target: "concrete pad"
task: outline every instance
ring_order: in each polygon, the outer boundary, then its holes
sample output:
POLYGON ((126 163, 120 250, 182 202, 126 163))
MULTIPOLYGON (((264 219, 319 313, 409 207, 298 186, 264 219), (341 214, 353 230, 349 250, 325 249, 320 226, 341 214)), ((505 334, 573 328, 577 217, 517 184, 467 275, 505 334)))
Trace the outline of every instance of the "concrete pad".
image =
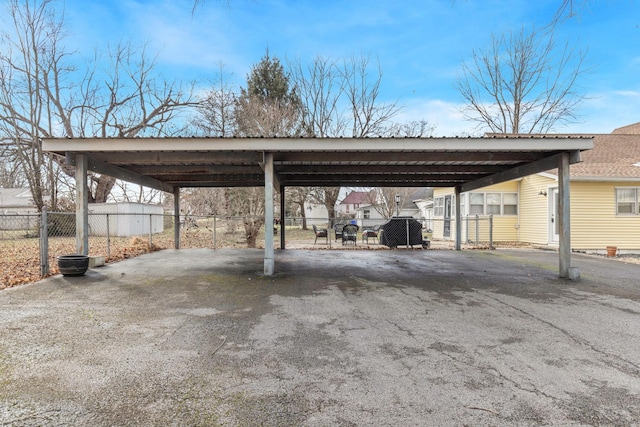
POLYGON ((106 262, 106 257, 104 256, 90 256, 89 259, 89 268, 93 268, 100 267, 104 266, 106 262))
POLYGON ((275 252, 275 275, 265 277, 262 250, 162 250, 93 270, 80 277, 56 277, 0 292, 0 423, 11 425, 318 425, 629 425, 640 424, 640 267, 601 257, 574 256, 574 265, 582 271, 580 282, 557 278, 557 252, 514 250, 482 251, 394 250, 288 250, 275 252))

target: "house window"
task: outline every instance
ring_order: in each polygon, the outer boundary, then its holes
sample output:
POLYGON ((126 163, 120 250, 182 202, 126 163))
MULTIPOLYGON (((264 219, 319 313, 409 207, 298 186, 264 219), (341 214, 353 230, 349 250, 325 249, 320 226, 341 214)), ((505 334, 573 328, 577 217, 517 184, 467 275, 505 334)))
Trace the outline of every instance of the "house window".
POLYGON ((501 215, 501 193, 486 193, 486 211, 487 215, 501 215))
POLYGON ((484 215, 484 193, 471 193, 469 197, 470 198, 469 209, 469 215, 484 215))
POLYGON ((501 196, 503 196, 503 215, 518 215, 518 193, 505 193, 501 196))
POLYGON ((469 215, 517 215, 518 211, 518 193, 469 193, 469 215))
POLYGON ((621 215, 630 214, 638 214, 638 194, 637 188, 616 188, 616 213, 621 215))
POLYGON ((364 210, 363 213, 363 218, 366 219, 370 219, 370 210, 364 210))
POLYGON ((434 199, 434 216, 440 217, 444 216, 444 198, 442 197, 438 197, 434 199))

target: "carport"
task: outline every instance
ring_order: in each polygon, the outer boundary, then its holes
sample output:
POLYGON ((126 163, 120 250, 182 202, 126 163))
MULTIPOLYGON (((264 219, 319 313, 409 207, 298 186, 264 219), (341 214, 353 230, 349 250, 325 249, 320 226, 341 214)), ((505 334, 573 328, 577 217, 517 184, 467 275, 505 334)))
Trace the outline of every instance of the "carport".
MULTIPOLYGON (((461 249, 461 229, 460 194, 490 185, 558 168, 559 274, 564 279, 578 276, 571 267, 569 166, 580 161, 580 152, 593 148, 593 138, 552 135, 511 135, 480 138, 221 138, 214 137, 168 138, 55 138, 43 140, 43 150, 65 158, 65 163, 76 166, 76 243, 78 253, 88 254, 88 213, 87 172, 91 171, 174 194, 174 208, 177 225, 180 211, 180 189, 184 187, 238 187, 265 186, 265 224, 274 223, 274 191, 280 193, 281 211, 284 211, 284 188, 300 186, 395 187, 451 187, 455 188, 456 214, 455 249, 461 249)), ((274 235, 272 227, 265 228, 264 275, 274 274, 274 235)), ((176 226, 175 247, 180 248, 180 232, 176 226)), ((281 245, 283 249, 285 236, 283 231, 281 245)))

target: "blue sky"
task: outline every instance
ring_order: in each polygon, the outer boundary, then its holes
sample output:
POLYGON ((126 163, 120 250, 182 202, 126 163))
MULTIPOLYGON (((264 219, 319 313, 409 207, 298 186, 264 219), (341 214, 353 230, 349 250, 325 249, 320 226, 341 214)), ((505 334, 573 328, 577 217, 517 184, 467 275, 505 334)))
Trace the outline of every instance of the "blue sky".
MULTIPOLYGON (((299 60, 305 63, 317 56, 341 59, 364 54, 379 62, 383 72, 382 97, 387 101, 395 101, 404 106, 400 120, 424 119, 436 126, 435 135, 454 136, 471 132, 475 125, 464 120, 459 111, 463 101, 454 86, 462 62, 469 59, 473 49, 487 49, 491 35, 531 25, 542 26, 549 23, 561 0, 205 0, 192 16, 193 0, 66 0, 64 4, 67 33, 66 46, 90 57, 94 48, 129 40, 139 45, 147 43, 149 51, 158 53, 158 67, 167 79, 207 81, 213 79, 222 64, 231 81, 237 85, 243 85, 252 65, 259 61, 267 49, 282 60, 299 60)), ((558 133, 573 132, 609 133, 615 128, 640 121, 640 0, 586 0, 572 0, 578 13, 559 27, 557 34, 559 43, 569 42, 575 49, 588 49, 587 63, 593 70, 581 80, 581 86, 588 98, 580 110, 580 123, 556 129, 558 133)))

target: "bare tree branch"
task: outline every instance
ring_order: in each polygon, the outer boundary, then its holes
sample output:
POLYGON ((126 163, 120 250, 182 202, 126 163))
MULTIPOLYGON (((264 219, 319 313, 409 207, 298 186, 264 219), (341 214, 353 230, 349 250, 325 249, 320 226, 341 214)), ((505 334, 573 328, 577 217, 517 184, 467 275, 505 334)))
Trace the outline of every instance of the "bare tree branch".
MULTIPOLYGON (((155 58, 149 56, 144 49, 139 51, 124 43, 108 54, 113 63, 104 70, 96 68, 102 57, 97 54, 87 62, 87 70, 77 70, 73 65, 74 55, 66 51, 63 46, 64 22, 55 12, 51 1, 29 2, 9 0, 8 11, 13 27, 2 34, 2 49, 0 53, 0 118, 3 153, 13 155, 11 160, 23 170, 38 210, 44 206, 45 194, 49 195, 53 209, 57 202, 57 180, 61 169, 71 177, 74 173, 73 167, 64 164, 63 159, 49 157, 41 148, 41 138, 66 136, 70 137, 163 135, 180 133, 187 123, 181 122, 180 111, 196 104, 193 98, 193 85, 184 89, 179 85, 158 80, 154 75, 155 58)), ((90 201, 105 201, 115 182, 114 178, 98 175, 90 175, 90 201)))
POLYGON ((560 125, 573 122, 577 119, 576 111, 584 99, 584 95, 579 92, 578 81, 587 71, 584 66, 586 53, 574 51, 567 43, 558 55, 553 32, 542 32, 534 29, 528 31, 523 28, 517 33, 492 37, 492 45, 485 51, 474 51, 471 63, 462 63, 462 75, 456 83, 457 88, 467 102, 463 112, 468 120, 478 122, 480 128, 499 133, 545 133, 560 125))

